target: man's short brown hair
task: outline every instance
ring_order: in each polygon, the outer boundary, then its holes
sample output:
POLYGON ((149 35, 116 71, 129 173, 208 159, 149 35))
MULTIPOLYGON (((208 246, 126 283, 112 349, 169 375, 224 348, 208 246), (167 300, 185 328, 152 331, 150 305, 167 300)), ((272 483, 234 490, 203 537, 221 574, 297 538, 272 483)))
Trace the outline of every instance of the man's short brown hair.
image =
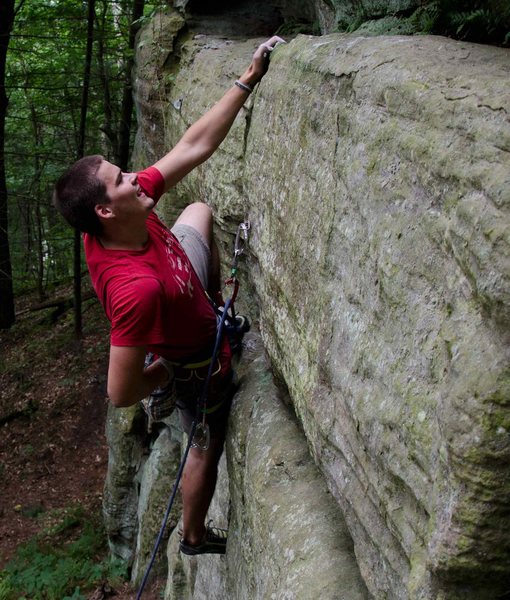
POLYGON ((97 177, 97 172, 104 158, 99 155, 91 155, 83 158, 74 163, 59 179, 56 184, 53 196, 54 204, 68 222, 74 227, 81 231, 94 235, 100 235, 102 231, 102 225, 95 211, 95 205, 100 204, 106 204, 110 202, 104 182, 97 177))

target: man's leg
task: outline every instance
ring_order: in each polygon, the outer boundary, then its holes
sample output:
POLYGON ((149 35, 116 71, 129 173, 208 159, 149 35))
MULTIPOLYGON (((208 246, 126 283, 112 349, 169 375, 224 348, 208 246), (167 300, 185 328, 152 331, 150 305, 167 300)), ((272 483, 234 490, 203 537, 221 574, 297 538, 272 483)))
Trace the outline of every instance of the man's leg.
POLYGON ((219 252, 213 234, 213 222, 212 211, 210 207, 204 203, 198 202, 190 205, 185 208, 176 221, 174 225, 186 225, 194 228, 202 237, 208 246, 210 253, 209 275, 207 285, 205 285, 210 297, 216 300, 221 287, 219 252))
MULTIPOLYGON (((226 541, 225 529, 221 536, 215 527, 206 532, 206 517, 216 486, 219 461, 223 451, 229 414, 233 395, 237 387, 232 380, 232 373, 228 373, 221 382, 212 383, 210 398, 210 407, 219 402, 216 409, 206 415, 206 422, 210 432, 210 441, 208 449, 190 448, 181 483, 181 489, 183 504, 183 525, 181 551, 188 554, 207 552, 224 552, 226 541), (200 548, 192 548, 202 546, 201 552, 194 552, 200 548)), ((177 393, 180 399, 179 405, 181 421, 184 431, 189 432, 196 415, 196 397, 202 383, 195 379, 194 383, 177 381, 177 393)))
POLYGON ((183 502, 183 539, 186 543, 194 546, 199 544, 203 541, 205 533, 205 521, 208 509, 214 493, 217 477, 218 463, 222 453, 224 438, 211 438, 209 448, 205 451, 198 448, 191 448, 184 470, 181 485, 181 490, 183 502))
MULTIPOLYGON (((186 545, 195 546, 202 544, 206 532, 205 521, 211 500, 216 486, 218 463, 223 450, 226 426, 232 393, 230 384, 226 384, 228 389, 220 393, 226 395, 224 404, 215 412, 209 415, 207 420, 210 427, 210 444, 207 450, 192 448, 188 456, 181 483, 181 490, 183 502, 183 541, 186 545)), ((211 209, 205 203, 194 203, 185 208, 175 223, 176 233, 210 296, 216 300, 220 294, 220 267, 218 250, 213 237, 213 221, 211 209), (189 239, 185 231, 176 231, 180 225, 193 228, 200 236, 203 244, 196 246, 197 240, 189 239), (205 278, 200 275, 204 272, 205 253, 203 243, 207 244, 209 252, 209 272, 205 278)), ((181 418, 185 430, 189 431, 194 416, 196 393, 190 404, 184 403, 191 408, 181 410, 181 418)))

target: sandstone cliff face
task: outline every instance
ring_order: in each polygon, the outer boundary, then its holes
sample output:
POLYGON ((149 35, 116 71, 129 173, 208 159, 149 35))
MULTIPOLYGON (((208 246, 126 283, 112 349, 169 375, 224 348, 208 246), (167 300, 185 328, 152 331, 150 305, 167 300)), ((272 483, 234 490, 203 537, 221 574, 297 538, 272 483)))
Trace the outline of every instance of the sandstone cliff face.
MULTIPOLYGON (((374 599, 459 598, 490 599, 505 591, 510 567, 510 544, 506 529, 510 499, 510 380, 508 371, 510 188, 510 51, 430 37, 363 38, 337 34, 320 37, 299 36, 274 54, 269 73, 247 104, 219 152, 168 195, 171 208, 202 197, 214 207, 221 239, 231 241, 235 223, 248 217, 252 221, 247 287, 258 301, 251 314, 259 315, 263 341, 274 368, 284 381, 315 461, 346 521, 363 579, 374 599)), ((135 167, 144 166, 178 140, 183 131, 211 105, 243 70, 257 42, 185 34, 179 15, 162 15, 142 32, 136 79, 140 124, 135 167)), ((277 519, 266 506, 270 489, 254 490, 258 478, 267 477, 267 460, 250 461, 244 412, 251 410, 262 428, 272 407, 259 408, 250 394, 234 412, 227 458, 231 484, 232 542, 221 581, 229 581, 227 598, 306 598, 302 588, 285 597, 281 580, 270 590, 276 574, 270 567, 282 549, 271 545, 271 536, 285 530, 299 506, 274 503, 277 519)), ((335 580, 323 594, 328 598, 358 598, 366 594, 352 566, 351 594, 335 580)), ((197 566, 187 564, 171 571, 188 582, 183 597, 211 597, 194 590, 197 566)), ((278 451, 278 435, 266 435, 260 452, 277 452, 285 463, 287 446, 278 451)), ((273 468, 270 481, 281 485, 288 475, 273 468)), ((278 568, 300 576, 291 560, 278 568)), ((348 539, 341 550, 351 561, 348 539)))
POLYGON ((363 572, 375 596, 404 597, 462 596, 469 589, 475 598, 494 596, 494 580, 508 573, 509 539, 500 536, 509 500, 508 366, 509 198, 508 53, 431 38, 392 38, 372 40, 333 36, 318 40, 300 38, 279 53, 255 103, 246 153, 245 190, 256 206, 249 211, 255 227, 251 248, 256 258, 253 273, 260 299, 262 328, 268 351, 286 380, 308 438, 349 523, 363 572))

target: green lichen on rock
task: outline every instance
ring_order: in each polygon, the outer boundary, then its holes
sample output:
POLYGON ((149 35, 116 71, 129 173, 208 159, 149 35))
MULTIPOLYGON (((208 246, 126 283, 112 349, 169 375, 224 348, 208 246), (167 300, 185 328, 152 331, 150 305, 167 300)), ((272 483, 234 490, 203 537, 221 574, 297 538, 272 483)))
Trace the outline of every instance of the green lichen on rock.
POLYGON ((323 480, 312 461, 305 441, 291 413, 281 402, 280 395, 269 374, 267 361, 260 349, 260 342, 253 334, 250 338, 250 350, 244 360, 241 390, 234 405, 227 449, 229 465, 232 512, 230 527, 231 536, 227 553, 228 577, 227 598, 258 598, 281 597, 310 598, 322 596, 348 600, 369 598, 352 551, 352 541, 340 512, 327 490, 323 480))
MULTIPOLYGON (((494 443, 503 466, 510 450, 484 422, 488 392, 503 396, 502 376, 507 360, 503 334, 508 325, 508 241, 505 234, 496 234, 497 244, 481 232, 504 231, 508 223, 508 154, 500 147, 510 131, 502 115, 486 108, 500 89, 508 111, 507 53, 433 38, 380 38, 375 41, 352 37, 328 36, 318 39, 300 37, 276 55, 254 108, 248 147, 249 170, 258 175, 244 185, 257 193, 252 250, 257 259, 256 284, 262 303, 262 329, 267 348, 286 381, 317 458, 328 475, 331 488, 347 515, 361 562, 376 548, 389 567, 368 580, 374 595, 387 586, 397 598, 406 595, 401 583, 411 580, 413 597, 434 593, 438 571, 423 572, 423 559, 443 563, 439 579, 447 582, 449 565, 456 574, 465 568, 471 583, 492 564, 490 548, 500 533, 497 497, 509 500, 508 491, 497 484, 503 473, 492 465, 494 443), (285 128, 279 107, 287 104, 293 129, 285 128), (348 487, 337 480, 338 467, 350 474, 348 487), (445 63, 434 49, 439 46, 449 57, 445 63), (285 144, 285 159, 278 155, 278 142, 285 144), (481 525, 472 538, 474 514, 481 525), (493 508, 477 501, 481 494, 493 508), (462 62, 469 51, 469 68, 462 62), (313 124, 322 119, 324 130, 313 124), (322 421, 319 429, 309 421, 322 421), (488 75, 490 61, 496 70, 488 75)), ((500 539, 491 585, 495 587, 508 563, 508 545, 500 539)), ((485 584, 473 586, 473 594, 490 594, 486 577, 485 584)))
POLYGON ((136 57, 133 80, 134 96, 137 113, 145 117, 138 122, 137 141, 132 158, 133 169, 143 168, 159 159, 166 151, 164 132, 166 127, 165 116, 168 102, 167 98, 179 60, 178 53, 181 37, 185 35, 185 20, 179 12, 168 8, 158 10, 150 21, 142 27, 137 37, 136 57), (144 143, 144 140, 152 140, 151 144, 144 143))
POLYGON ((110 548, 113 555, 131 562, 134 558, 133 553, 133 546, 137 530, 138 488, 136 484, 136 475, 143 461, 145 432, 145 423, 140 406, 136 405, 129 408, 115 408, 109 404, 106 428, 106 434, 109 450, 108 468, 104 490, 103 503, 103 515, 110 548))
POLYGON ((375 20, 369 20, 365 21, 358 27, 355 30, 358 35, 370 35, 374 36, 381 35, 411 35, 417 32, 417 23, 412 19, 403 19, 392 16, 388 16, 383 18, 375 20))

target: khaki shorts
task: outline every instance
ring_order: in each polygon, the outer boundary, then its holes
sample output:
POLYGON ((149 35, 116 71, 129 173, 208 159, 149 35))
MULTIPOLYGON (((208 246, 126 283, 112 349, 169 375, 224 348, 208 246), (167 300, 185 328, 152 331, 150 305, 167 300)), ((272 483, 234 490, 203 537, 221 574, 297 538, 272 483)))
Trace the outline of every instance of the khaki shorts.
POLYGON ((211 257, 210 251, 207 242, 199 232, 191 226, 183 224, 176 224, 171 230, 176 237, 183 248, 203 286, 207 290, 208 286, 209 272, 211 257))

